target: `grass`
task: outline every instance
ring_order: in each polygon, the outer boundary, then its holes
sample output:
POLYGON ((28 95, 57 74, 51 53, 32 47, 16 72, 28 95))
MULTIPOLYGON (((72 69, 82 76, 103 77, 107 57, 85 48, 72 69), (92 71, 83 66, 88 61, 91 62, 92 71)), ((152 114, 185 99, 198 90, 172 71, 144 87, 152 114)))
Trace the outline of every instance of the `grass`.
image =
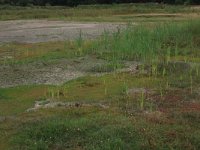
POLYGON ((0 116, 4 116, 15 115, 21 112, 24 112, 25 110, 33 105, 36 99, 40 100, 43 96, 44 97, 46 91, 44 90, 47 89, 43 86, 27 86, 23 86, 19 87, 6 89, 0 89, 1 96, 0 99, 1 100, 0 103, 1 110, 0 111, 0 116), (21 105, 22 104, 24 105, 21 105))
POLYGON ((115 97, 120 97, 123 92, 124 81, 128 88, 134 87, 139 88, 143 87, 148 88, 156 88, 161 80, 159 79, 154 79, 146 77, 135 77, 128 74, 118 74, 114 75, 110 75, 106 75, 98 78, 89 76, 80 78, 76 80, 73 80, 61 86, 23 86, 12 88, 4 89, 0 89, 1 93, 1 100, 0 105, 2 109, 1 109, 0 113, 2 116, 7 115, 14 115, 24 111, 34 105, 35 100, 41 100, 45 99, 50 98, 56 99, 62 101, 92 102, 105 101, 110 102, 111 100, 115 101, 115 97), (55 92, 53 98, 51 92, 55 92), (107 93, 105 93, 105 89, 107 89, 107 93), (61 94, 58 97, 57 93, 61 94), (20 104, 23 103, 23 105, 20 104))
POLYGON ((187 56, 189 52, 191 57, 198 57, 199 53, 197 53, 199 46, 198 47, 199 42, 198 38, 199 34, 199 30, 196 28, 200 25, 198 20, 193 22, 183 22, 177 25, 172 23, 163 25, 156 25, 152 27, 148 28, 146 26, 134 27, 130 26, 124 31, 119 31, 110 37, 106 33, 102 38, 96 49, 94 47, 93 51, 99 54, 103 58, 107 57, 108 59, 112 59, 112 58, 116 59, 135 60, 152 61, 159 60, 162 58, 167 61, 172 57, 183 56, 181 57, 187 56))
MULTIPOLYGON (((93 67, 90 71, 97 72, 107 72, 99 76, 86 76, 72 80, 61 85, 31 85, 19 86, 11 88, 0 88, 0 149, 94 149, 103 149, 107 150, 116 149, 199 149, 200 117, 200 107, 199 94, 200 77, 199 79, 200 61, 200 38, 200 21, 197 19, 187 21, 162 23, 158 24, 143 24, 139 26, 128 25, 126 29, 120 30, 113 34, 105 32, 99 39, 87 41, 79 37, 74 41, 53 42, 29 44, 9 43, 0 45, 0 56, 5 56, 5 51, 12 58, 1 61, 1 65, 24 65, 42 61, 47 62, 54 62, 63 59, 78 59, 86 56, 104 60, 108 63, 93 67), (25 111, 34 106, 35 101, 43 101, 48 100, 60 102, 71 102, 87 104, 82 106, 45 108, 30 112, 25 111), (128 62, 135 61, 142 63, 136 67, 137 73, 129 72, 117 72, 116 70, 124 67, 123 62, 128 62), (91 104, 100 104, 107 107, 101 107, 91 104)), ((185 11, 185 6, 176 7, 163 5, 162 9, 160 5, 145 6, 131 5, 127 8, 136 13, 142 11, 147 13, 150 11, 171 12, 175 8, 179 8, 176 11, 186 13, 190 10, 185 11)), ((123 10, 128 5, 113 5, 111 9, 108 5, 104 6, 92 6, 92 9, 87 6, 80 6, 77 8, 66 8, 70 11, 79 11, 84 9, 83 14, 90 11, 95 8, 95 13, 103 11, 108 11, 113 12, 119 9, 123 10)), ((16 11, 16 8, 9 8, 8 12, 16 11)), ((31 8, 37 10, 39 9, 44 10, 48 8, 31 8)), ((50 6, 47 11, 52 11, 50 6)), ((24 11, 30 11, 27 7, 24 11)), ((123 13, 123 11, 119 11, 115 13, 123 13)), ((51 16, 48 18, 55 18, 51 16)))
POLYGON ((191 135, 191 131, 199 132, 198 121, 199 113, 197 108, 193 108, 189 106, 191 97, 197 98, 198 96, 193 95, 185 88, 179 88, 171 86, 168 90, 166 87, 167 78, 160 78, 140 76, 136 76, 129 74, 118 74, 114 75, 107 75, 100 77, 86 77, 75 80, 65 84, 61 87, 52 87, 36 86, 1 89, 1 99, 7 103, 8 109, 2 110, 3 115, 12 115, 17 113, 17 120, 9 119, 1 124, 3 132, 5 128, 9 129, 5 137, 15 136, 7 141, 14 149, 46 149, 65 148, 74 149, 78 148, 85 149, 111 149, 115 148, 128 149, 135 147, 136 149, 145 148, 156 148, 160 149, 167 148, 197 148, 199 141, 198 134, 191 135), (64 108, 60 108, 39 110, 38 112, 24 113, 26 109, 32 107, 35 100, 42 100, 49 95, 44 92, 50 90, 56 91, 64 89, 66 93, 65 97, 60 96, 58 100, 55 96, 58 101, 67 101, 90 102, 88 103, 96 102, 108 104, 110 109, 104 109, 96 107, 64 108), (152 95, 143 95, 140 99, 140 92, 133 97, 126 94, 125 90, 134 88, 138 89, 142 88, 149 89, 153 89, 157 92, 152 95), (183 98, 185 102, 183 106, 177 106, 183 98), (143 102, 142 112, 140 102, 141 98, 143 102), (163 91, 163 96, 160 95, 160 87, 163 91), (12 127, 14 123, 18 125, 13 129, 12 127), (107 93, 103 90, 107 86, 107 93), (145 109, 148 113, 142 113, 145 109), (16 100, 17 96, 21 100, 16 100))
MULTIPOLYGON (((127 89, 136 88, 159 89, 161 82, 164 89, 166 81, 158 78, 141 77, 134 76, 130 74, 118 74, 116 75, 107 75, 100 77, 85 77, 67 83, 61 87, 28 86, 4 89, 1 89, 1 106, 2 110, 1 115, 11 116, 16 115, 18 119, 16 121, 12 120, 8 120, 2 124, 2 130, 4 131, 5 127, 9 129, 7 136, 13 132, 17 134, 11 142, 16 149, 37 149, 41 148, 44 149, 65 148, 65 146, 69 147, 70 149, 80 147, 88 149, 92 148, 107 149, 111 149, 114 147, 119 147, 123 149, 129 149, 130 144, 132 143, 134 147, 139 146, 149 147, 148 139, 153 135, 158 137, 158 134, 152 133, 152 130, 156 130, 155 126, 151 123, 153 127, 149 127, 148 121, 144 124, 143 120, 134 119, 131 112, 136 110, 135 117, 142 115, 137 113, 140 109, 139 103, 137 103, 137 97, 127 97, 124 93, 124 83, 127 87, 127 89), (100 102, 109 103, 110 107, 109 110, 105 110, 99 109, 94 107, 75 109, 61 109, 63 108, 48 110, 42 110, 38 112, 28 113, 21 113, 33 106, 34 100, 44 100, 47 95, 48 89, 53 89, 56 93, 57 89, 66 91, 66 97, 60 97, 60 100, 70 101, 89 102, 95 101, 100 102), (149 137, 143 137, 142 141, 147 140, 143 146, 142 143, 137 137, 135 143, 129 142, 132 138, 134 141, 136 134, 139 136, 144 136, 142 129, 141 124, 147 126, 147 128, 152 128, 146 133, 149 137), (102 146, 97 143, 100 139, 106 144, 102 146), (105 113, 102 117, 98 118, 98 113, 105 113), (17 124, 16 128, 12 129, 13 123, 17 124), (104 91, 105 86, 108 89, 106 95, 104 91), (115 128, 113 128, 112 119, 114 119, 115 128), (134 120, 130 121, 127 116, 129 116, 134 120), (134 121, 133 125, 126 123, 134 121), (111 116, 107 116, 107 111, 111 116), (93 134, 94 138, 90 139, 93 134), (56 113, 57 117, 53 117, 56 113), (94 121, 90 119, 94 117, 94 121), (128 135, 131 131, 132 135, 128 135), (71 141, 67 141, 68 137, 71 141), (105 141, 108 137, 109 141, 105 141), (85 117, 84 115, 90 115, 85 117), (41 118, 47 118, 45 120, 41 118), (35 120, 41 120, 38 122, 35 120), (136 126, 135 123, 139 123, 136 126), (64 137, 63 134, 67 134, 64 137), (77 141, 77 136, 79 137, 77 141)), ((145 96, 144 103, 144 109, 148 111, 154 111, 159 110, 157 106, 152 109, 149 108, 149 102, 148 97, 145 96)), ((155 123, 165 121, 162 117, 160 118, 156 118, 155 123)), ((170 104, 166 101, 163 101, 164 109, 170 104)), ((158 147, 161 147, 160 142, 165 142, 160 139, 156 142, 158 147)), ((159 125, 162 135, 163 125, 159 125)), ((170 146, 165 143, 161 143, 166 147, 170 146)), ((173 146, 177 143, 170 142, 173 146)), ((180 133, 184 128, 182 125, 180 133)), ((193 110, 192 113, 187 113, 188 115, 193 114, 193 110)), ((173 119, 175 116, 172 116, 172 121, 173 119)), ((196 119, 192 121, 195 123, 196 119)), ((179 137, 176 138, 180 141, 179 137)), ((176 94, 170 93, 170 94, 174 95, 176 94)), ((174 113, 173 109, 171 113, 174 113)), ((150 117, 150 123, 152 118, 150 117)))
POLYGON ((24 63, 38 60, 42 60, 46 61, 54 59, 69 58, 74 58, 87 55, 94 55, 98 58, 100 58, 112 61, 119 68, 117 61, 122 60, 140 60, 149 62, 150 61, 157 61, 161 60, 167 62, 171 60, 177 60, 192 61, 197 62, 199 57, 199 30, 198 28, 200 24, 198 19, 197 21, 192 20, 190 21, 186 21, 179 23, 172 23, 153 25, 146 27, 146 25, 136 26, 128 25, 126 29, 120 29, 115 33, 111 35, 106 31, 99 39, 91 41, 83 40, 80 35, 76 41, 66 42, 53 42, 30 44, 19 44, 15 43, 11 44, 2 44, 0 47, 0 56, 3 56, 5 52, 8 53, 11 58, 7 58, 1 59, 1 63, 24 63))
POLYGON ((104 113, 96 111, 98 112, 94 115, 82 116, 80 112, 78 112, 82 117, 78 116, 75 118, 69 118, 61 119, 57 118, 49 120, 36 123, 35 125, 31 124, 29 128, 28 126, 21 135, 15 139, 15 141, 20 140, 25 138, 32 139, 22 142, 22 146, 23 147, 19 146, 20 149, 29 149, 30 147, 34 149, 52 149, 56 148, 69 149, 74 149, 78 148, 85 149, 119 149, 117 148, 124 149, 137 148, 141 141, 138 139, 139 135, 131 124, 129 120, 128 120, 122 116, 106 116, 104 113), (115 124, 115 128, 113 128, 112 124, 115 124), (114 119, 110 118, 114 117, 114 119))
POLYGON ((24 63, 35 62, 33 61, 42 60, 47 61, 52 59, 67 58, 71 58, 76 56, 76 53, 78 56, 78 52, 76 44, 73 42, 48 42, 50 43, 46 43, 28 44, 13 43, 11 44, 2 44, 0 50, 0 56, 2 56, 2 58, 5 54, 5 52, 11 56, 10 60, 9 58, 7 58, 1 59, 1 64, 5 64, 24 63))
POLYGON ((118 5, 114 4, 112 5, 101 5, 79 6, 74 8, 62 7, 53 7, 49 6, 43 7, 19 7, 5 6, 1 6, 0 12, 1 16, 0 15, 0 20, 4 20, 27 19, 51 19, 56 20, 79 21, 106 21, 110 22, 112 21, 116 22, 133 21, 144 21, 148 19, 150 21, 158 20, 158 18, 165 20, 170 20, 173 18, 176 20, 182 18, 178 16, 168 15, 170 14, 183 13, 183 18, 181 19, 187 18, 187 13, 199 13, 199 10, 189 6, 175 6, 160 4, 122 4, 118 5), (157 14, 153 16, 151 15, 144 15, 142 14, 153 13, 157 14), (160 16, 159 14, 165 14, 167 15, 160 16))

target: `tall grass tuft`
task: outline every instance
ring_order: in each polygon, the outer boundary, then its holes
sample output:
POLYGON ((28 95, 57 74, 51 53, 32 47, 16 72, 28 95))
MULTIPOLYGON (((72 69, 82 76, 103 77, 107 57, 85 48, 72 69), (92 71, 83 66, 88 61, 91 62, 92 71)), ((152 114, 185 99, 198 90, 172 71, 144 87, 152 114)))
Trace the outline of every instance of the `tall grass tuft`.
POLYGON ((192 22, 172 23, 155 25, 154 27, 148 27, 144 25, 138 26, 128 25, 126 29, 117 31, 118 32, 111 35, 111 37, 109 33, 105 33, 101 38, 101 39, 96 42, 95 43, 93 48, 91 48, 94 53, 105 59, 114 60, 138 60, 150 63, 154 63, 159 61, 166 62, 170 61, 171 57, 185 56, 191 53, 191 49, 195 48, 195 46, 198 46, 198 37, 200 34, 200 28, 198 28, 200 25, 200 21, 190 21, 192 22), (196 45, 194 42, 196 38, 196 45))

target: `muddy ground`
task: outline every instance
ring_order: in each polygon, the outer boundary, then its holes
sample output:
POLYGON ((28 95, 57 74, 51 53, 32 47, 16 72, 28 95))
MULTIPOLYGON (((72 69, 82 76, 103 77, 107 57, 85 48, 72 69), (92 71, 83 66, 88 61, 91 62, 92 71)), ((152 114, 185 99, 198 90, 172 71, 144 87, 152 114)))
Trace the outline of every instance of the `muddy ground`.
POLYGON ((120 29, 123 25, 119 23, 83 23, 60 21, 37 20, 18 20, 14 21, 0 21, 0 43, 7 42, 33 43, 42 42, 52 41, 69 40, 73 40, 79 37, 81 31, 83 38, 87 38, 91 39, 95 38, 100 35, 106 30, 107 31, 116 31, 120 26, 120 29))

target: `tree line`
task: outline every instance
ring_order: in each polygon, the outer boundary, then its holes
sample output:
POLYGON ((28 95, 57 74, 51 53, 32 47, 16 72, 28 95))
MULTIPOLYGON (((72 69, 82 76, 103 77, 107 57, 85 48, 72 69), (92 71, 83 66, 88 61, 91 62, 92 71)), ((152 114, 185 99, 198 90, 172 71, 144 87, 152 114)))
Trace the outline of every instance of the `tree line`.
POLYGON ((0 4, 4 4, 17 5, 21 6, 34 5, 43 6, 48 5, 57 6, 55 5, 70 6, 84 5, 91 4, 104 4, 121 3, 139 3, 154 2, 159 3, 176 4, 200 4, 200 0, 0 0, 0 4))

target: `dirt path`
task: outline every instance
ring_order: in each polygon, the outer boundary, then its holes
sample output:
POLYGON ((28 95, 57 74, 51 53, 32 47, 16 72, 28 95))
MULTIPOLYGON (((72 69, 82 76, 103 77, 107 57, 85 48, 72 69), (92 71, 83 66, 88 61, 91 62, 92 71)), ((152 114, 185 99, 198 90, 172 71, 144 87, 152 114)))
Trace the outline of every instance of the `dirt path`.
POLYGON ((72 40, 78 38, 80 34, 80 30, 82 32, 83 38, 89 38, 91 39, 96 37, 106 30, 111 31, 116 31, 118 27, 122 27, 122 24, 102 23, 77 23, 61 21, 57 21, 37 20, 17 20, 15 21, 0 21, 0 43, 7 42, 17 42, 28 43, 45 42, 49 41, 66 40, 72 40))

